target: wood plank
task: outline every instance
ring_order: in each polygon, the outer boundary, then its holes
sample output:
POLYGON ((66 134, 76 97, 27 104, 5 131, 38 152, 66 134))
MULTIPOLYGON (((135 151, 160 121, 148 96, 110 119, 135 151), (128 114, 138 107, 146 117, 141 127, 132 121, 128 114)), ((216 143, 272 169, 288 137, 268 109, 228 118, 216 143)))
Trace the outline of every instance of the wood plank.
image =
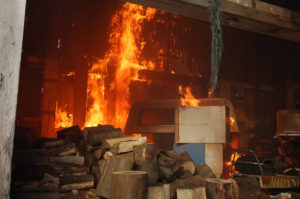
MULTIPOLYGON (((253 6, 248 6, 238 3, 230 2, 226 0, 221 0, 222 12, 222 25, 228 26, 235 28, 258 33, 270 36, 293 41, 300 42, 300 13, 282 8, 276 8, 278 10, 275 14, 274 11, 276 6, 266 3, 262 7, 259 3, 257 7, 253 6), (262 9, 268 7, 268 10, 262 9), (273 10, 273 13, 270 11, 273 10)), ((210 0, 122 0, 128 2, 135 3, 155 8, 169 12, 202 20, 209 21, 208 8, 210 4, 210 0)))

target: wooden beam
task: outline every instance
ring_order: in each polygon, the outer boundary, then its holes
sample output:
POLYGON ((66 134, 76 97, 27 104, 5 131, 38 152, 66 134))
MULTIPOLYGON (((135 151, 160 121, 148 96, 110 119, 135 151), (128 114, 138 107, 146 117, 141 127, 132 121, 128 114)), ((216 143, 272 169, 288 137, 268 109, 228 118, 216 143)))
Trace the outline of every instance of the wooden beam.
MULTIPOLYGON (((233 28, 254 32, 261 34, 279 38, 297 42, 300 42, 300 13, 283 8, 263 2, 259 2, 255 0, 248 0, 252 4, 239 3, 232 0, 221 0, 222 10, 222 25, 229 26, 233 28)), ((122 0, 129 2, 151 7, 161 10, 206 21, 209 21, 208 8, 210 4, 210 0, 122 0)))

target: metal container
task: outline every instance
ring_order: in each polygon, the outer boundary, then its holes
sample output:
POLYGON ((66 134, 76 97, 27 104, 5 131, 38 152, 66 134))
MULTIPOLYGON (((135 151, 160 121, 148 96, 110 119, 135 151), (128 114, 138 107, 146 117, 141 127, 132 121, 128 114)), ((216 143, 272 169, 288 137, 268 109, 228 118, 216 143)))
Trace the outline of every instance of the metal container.
POLYGON ((300 110, 281 110, 277 112, 277 131, 276 136, 300 136, 300 110))

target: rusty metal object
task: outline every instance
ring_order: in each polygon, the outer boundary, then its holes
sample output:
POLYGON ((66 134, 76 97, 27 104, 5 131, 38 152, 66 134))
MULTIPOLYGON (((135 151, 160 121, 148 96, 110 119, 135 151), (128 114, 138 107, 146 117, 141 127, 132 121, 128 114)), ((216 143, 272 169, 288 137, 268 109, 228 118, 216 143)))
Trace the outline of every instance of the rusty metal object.
POLYGON ((277 114, 277 131, 276 136, 300 136, 300 110, 279 110, 277 114))

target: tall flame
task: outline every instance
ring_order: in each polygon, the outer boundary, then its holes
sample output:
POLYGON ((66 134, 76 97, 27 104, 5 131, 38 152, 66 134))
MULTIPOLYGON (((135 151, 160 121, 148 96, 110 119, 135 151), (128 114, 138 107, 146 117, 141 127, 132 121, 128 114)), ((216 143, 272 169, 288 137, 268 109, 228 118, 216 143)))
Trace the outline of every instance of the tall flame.
POLYGON ((154 65, 152 62, 143 60, 141 56, 141 52, 146 43, 142 37, 142 25, 144 21, 153 19, 154 16, 157 10, 150 8, 146 8, 142 6, 128 3, 125 3, 120 10, 115 13, 112 19, 111 24, 112 30, 109 37, 110 48, 106 53, 103 59, 100 60, 92 66, 88 73, 88 85, 87 92, 88 96, 87 103, 88 108, 86 116, 86 121, 85 126, 94 126, 100 124, 113 124, 114 126, 124 128, 130 106, 129 99, 129 87, 132 80, 139 80, 138 75, 138 71, 141 69, 154 69, 154 65))
POLYGON ((200 102, 200 100, 195 98, 191 91, 191 87, 182 88, 182 87, 183 86, 179 85, 178 89, 180 96, 181 94, 180 100, 181 98, 181 105, 184 106, 198 106, 200 102))

